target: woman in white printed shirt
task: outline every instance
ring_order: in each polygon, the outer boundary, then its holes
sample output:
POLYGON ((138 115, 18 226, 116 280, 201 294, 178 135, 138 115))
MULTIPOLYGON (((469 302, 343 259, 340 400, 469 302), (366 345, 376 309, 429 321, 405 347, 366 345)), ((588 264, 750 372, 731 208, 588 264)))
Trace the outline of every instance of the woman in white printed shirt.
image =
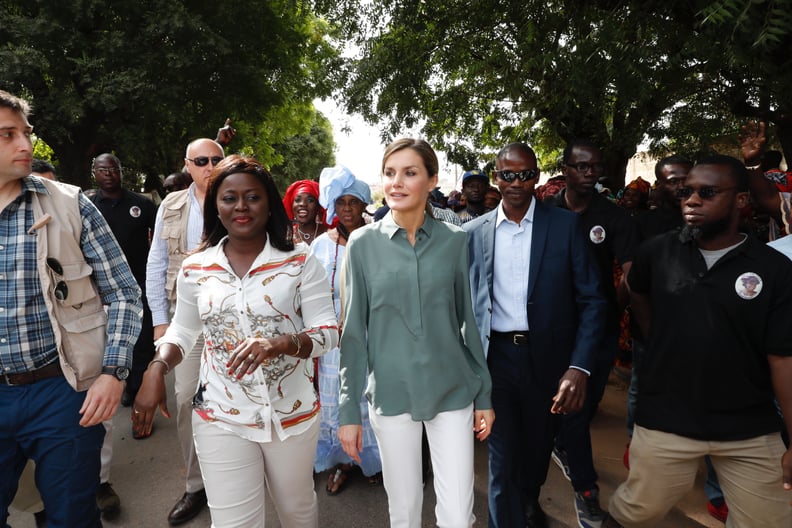
POLYGON ((166 416, 164 375, 177 364, 202 331, 206 340, 198 388, 194 401, 193 426, 197 453, 201 465, 214 527, 264 526, 265 489, 267 485, 283 527, 318 527, 318 514, 312 471, 319 429, 319 405, 313 384, 314 371, 311 359, 337 346, 338 329, 326 273, 304 244, 294 245, 288 234, 290 224, 271 175, 253 159, 232 155, 218 164, 211 177, 204 207, 204 240, 196 253, 185 259, 177 284, 177 305, 174 320, 159 343, 157 355, 148 367, 133 413, 134 427, 150 428, 157 405, 166 416))

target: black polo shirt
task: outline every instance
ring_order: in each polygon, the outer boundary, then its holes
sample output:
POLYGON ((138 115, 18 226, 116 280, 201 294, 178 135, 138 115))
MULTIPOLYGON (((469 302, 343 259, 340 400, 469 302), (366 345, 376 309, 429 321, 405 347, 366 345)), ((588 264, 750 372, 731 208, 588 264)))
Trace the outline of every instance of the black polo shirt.
POLYGON ((649 296, 652 314, 647 349, 638 366, 639 392, 635 422, 641 426, 697 439, 721 441, 746 439, 781 430, 782 424, 776 411, 767 355, 792 356, 792 261, 749 235, 745 241, 722 257, 708 271, 703 257, 694 242, 681 242, 678 230, 651 239, 637 249, 627 281, 633 291, 649 296))
POLYGON ((156 206, 151 200, 137 193, 125 190, 121 199, 115 200, 105 197, 101 190, 86 193, 97 207, 107 221, 127 260, 134 276, 141 288, 145 287, 146 266, 150 244, 150 232, 153 233, 156 213, 156 206))
POLYGON ((639 240, 642 241, 675 229, 684 225, 684 221, 680 210, 667 208, 657 208, 644 211, 639 211, 635 218, 639 235, 639 240))
MULTIPOLYGON (((584 231, 587 242, 593 254, 600 275, 600 279, 608 305, 607 331, 612 335, 618 335, 622 311, 618 303, 614 278, 614 265, 621 265, 632 260, 634 249, 638 242, 635 220, 622 208, 596 193, 587 208, 579 213, 579 224, 584 231)), ((554 196, 551 203, 560 208, 568 209, 565 199, 566 189, 562 190, 554 196)))

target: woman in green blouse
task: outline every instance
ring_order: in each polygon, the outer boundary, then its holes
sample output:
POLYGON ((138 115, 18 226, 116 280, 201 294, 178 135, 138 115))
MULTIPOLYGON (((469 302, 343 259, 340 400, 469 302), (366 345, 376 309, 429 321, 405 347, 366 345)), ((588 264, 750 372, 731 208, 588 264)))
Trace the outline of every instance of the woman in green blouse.
POLYGON ((426 428, 432 460, 437 501, 436 513, 438 526, 469 527, 473 525, 473 435, 483 441, 490 433, 494 419, 490 398, 491 382, 472 309, 469 285, 467 234, 460 229, 432 218, 426 199, 438 180, 438 161, 433 149, 426 141, 406 138, 391 143, 385 150, 382 166, 382 185, 390 211, 380 222, 360 228, 350 235, 343 269, 344 327, 341 345, 340 440, 345 451, 358 461, 362 436, 359 400, 364 389, 369 402, 369 415, 382 455, 384 484, 388 495, 391 527, 419 528, 422 500, 421 447, 422 426, 426 428))

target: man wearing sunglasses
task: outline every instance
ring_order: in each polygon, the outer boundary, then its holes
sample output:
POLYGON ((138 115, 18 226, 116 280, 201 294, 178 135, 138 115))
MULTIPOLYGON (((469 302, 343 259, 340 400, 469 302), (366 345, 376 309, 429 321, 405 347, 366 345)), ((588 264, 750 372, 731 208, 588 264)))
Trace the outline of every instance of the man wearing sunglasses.
MULTIPOLYGON (((200 244, 203 228, 203 205, 211 172, 224 156, 224 151, 220 144, 210 139, 202 138, 191 142, 187 147, 185 155, 185 168, 194 180, 187 189, 168 194, 158 209, 146 273, 146 296, 152 312, 154 339, 159 339, 165 332, 170 322, 176 302, 176 278, 183 259, 200 244)), ((192 433, 192 400, 197 388, 201 352, 203 348, 203 340, 199 339, 192 351, 187 351, 184 359, 175 370, 175 381, 177 430, 186 468, 186 489, 169 514, 168 521, 171 525, 183 524, 198 515, 206 504, 206 497, 198 461, 195 452, 192 433)), ((145 435, 143 431, 138 431, 137 435, 145 435)))
POLYGON ((92 527, 102 526, 96 501, 100 470, 100 452, 105 430, 101 422, 111 419, 119 403, 132 357, 132 348, 140 330, 141 292, 106 222, 94 206, 76 187, 30 176, 32 155, 28 102, 0 90, 0 258, 0 464, 0 525, 4 525, 26 458, 36 460, 36 479, 51 526, 92 527))
POLYGON ((470 273, 474 311, 493 382, 492 401, 497 418, 489 441, 489 528, 509 528, 514 527, 547 528, 548 521, 539 504, 540 489, 546 477, 555 434, 556 414, 567 414, 581 409, 586 392, 587 380, 605 321, 606 302, 600 292, 599 279, 576 214, 538 202, 532 194, 539 175, 535 153, 525 143, 511 143, 499 152, 493 177, 503 197, 496 209, 463 225, 469 236, 470 273))
POLYGON ((628 302, 627 293, 623 278, 618 290, 614 284, 614 262, 620 266, 625 277, 630 268, 633 252, 637 242, 637 231, 634 220, 626 211, 597 192, 595 185, 604 172, 601 151, 591 140, 577 139, 568 143, 563 152, 563 171, 567 186, 550 200, 553 205, 576 213, 584 233, 586 244, 594 257, 604 295, 608 303, 608 317, 588 380, 586 397, 582 410, 562 417, 552 458, 571 482, 575 492, 575 506, 579 523, 584 528, 592 528, 602 521, 605 515, 599 504, 598 476, 594 466, 590 433, 590 425, 604 393, 617 351, 621 316, 628 302))
POLYGON ((613 494, 604 527, 651 526, 658 522, 693 485, 702 457, 710 455, 729 507, 729 521, 733 526, 768 527, 792 526, 792 451, 785 447, 779 431, 792 427, 792 261, 739 229, 740 210, 749 202, 749 174, 737 159, 721 155, 705 158, 693 168, 678 191, 685 228, 649 240, 638 248, 627 280, 635 319, 646 337, 646 351, 637 367, 640 381, 628 479, 613 494), (780 405, 785 424, 776 411, 774 395, 780 405))

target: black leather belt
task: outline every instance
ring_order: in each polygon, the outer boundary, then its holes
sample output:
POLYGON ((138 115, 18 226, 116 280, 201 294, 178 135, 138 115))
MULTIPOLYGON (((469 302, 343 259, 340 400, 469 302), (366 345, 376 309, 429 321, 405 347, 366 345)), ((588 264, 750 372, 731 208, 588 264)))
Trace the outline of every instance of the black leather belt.
POLYGON ((39 369, 23 373, 9 374, 0 374, 0 383, 11 386, 31 384, 38 381, 55 377, 62 376, 63 374, 58 360, 39 369))
POLYGON ((507 340, 516 346, 527 346, 530 342, 530 335, 529 331, 500 332, 495 331, 491 331, 491 339, 507 340))

